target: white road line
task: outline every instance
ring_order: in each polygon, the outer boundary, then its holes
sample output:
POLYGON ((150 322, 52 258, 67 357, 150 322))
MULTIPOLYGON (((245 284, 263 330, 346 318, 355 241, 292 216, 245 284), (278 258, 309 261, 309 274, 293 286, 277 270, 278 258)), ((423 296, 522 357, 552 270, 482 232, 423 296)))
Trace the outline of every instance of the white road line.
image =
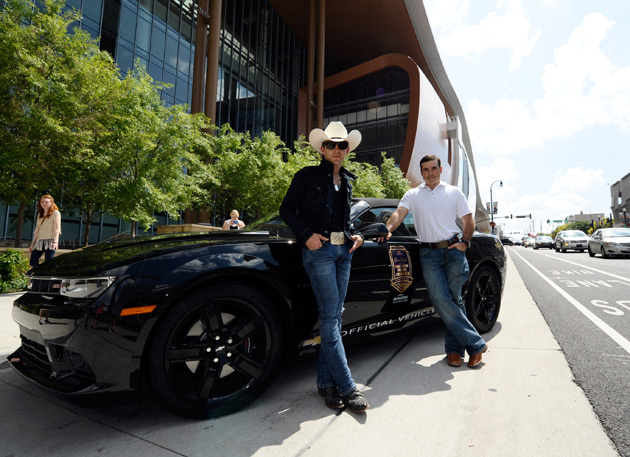
POLYGON ((599 273, 630 282, 630 278, 625 277, 621 276, 594 268, 574 262, 564 259, 559 258, 556 256, 551 255, 542 253, 537 253, 557 260, 558 260, 588 269, 599 273))
POLYGON ((625 338, 614 329, 594 314, 587 308, 576 300, 570 295, 548 278, 529 262, 513 250, 509 253, 514 253, 522 259, 530 268, 550 285, 571 304, 587 318, 591 321, 626 351, 630 354, 630 341, 625 338))

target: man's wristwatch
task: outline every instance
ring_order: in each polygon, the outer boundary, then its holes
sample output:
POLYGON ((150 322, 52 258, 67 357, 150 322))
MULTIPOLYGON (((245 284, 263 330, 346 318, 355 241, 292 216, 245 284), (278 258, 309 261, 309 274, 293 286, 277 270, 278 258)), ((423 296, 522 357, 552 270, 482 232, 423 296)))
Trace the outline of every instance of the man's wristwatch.
POLYGON ((462 238, 461 243, 464 243, 466 245, 467 249, 470 248, 471 244, 471 241, 469 240, 463 240, 462 238))

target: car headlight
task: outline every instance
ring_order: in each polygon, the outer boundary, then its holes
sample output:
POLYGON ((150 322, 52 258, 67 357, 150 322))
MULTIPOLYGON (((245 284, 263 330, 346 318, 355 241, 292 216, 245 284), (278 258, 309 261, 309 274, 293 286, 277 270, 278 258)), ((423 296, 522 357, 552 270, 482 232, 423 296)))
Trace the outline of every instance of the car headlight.
POLYGON ((116 277, 112 276, 104 276, 106 277, 82 278, 62 279, 60 289, 60 295, 75 298, 95 298, 99 296, 115 281, 116 277))

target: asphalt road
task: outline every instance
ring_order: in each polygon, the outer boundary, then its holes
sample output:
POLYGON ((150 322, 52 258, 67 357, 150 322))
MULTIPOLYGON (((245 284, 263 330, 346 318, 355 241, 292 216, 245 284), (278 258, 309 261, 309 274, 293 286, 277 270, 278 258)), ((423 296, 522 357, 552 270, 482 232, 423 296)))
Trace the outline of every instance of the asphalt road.
POLYGON ((510 247, 511 256, 529 292, 540 309, 566 357, 578 385, 582 388, 610 437, 621 455, 630 456, 630 335, 630 259, 623 258, 605 259, 599 256, 592 258, 586 253, 549 251, 510 247))
MULTIPOLYGON (((4 359, 0 359, 0 424, 1 429, 0 456, 118 457, 207 456, 231 457, 252 456, 320 456, 507 457, 620 457, 583 392, 576 384, 563 353, 511 260, 498 324, 485 337, 490 347, 478 369, 449 367, 444 360, 442 327, 439 323, 348 349, 348 359, 355 379, 372 405, 366 413, 357 414, 327 409, 315 389, 315 362, 312 358, 284 367, 271 387, 248 407, 232 415, 200 421, 181 418, 164 410, 146 395, 137 402, 87 402, 83 396, 68 400, 52 395, 17 374, 4 359)), ((7 354, 19 344, 17 325, 10 318, 13 296, 0 296, 0 354, 7 354)))

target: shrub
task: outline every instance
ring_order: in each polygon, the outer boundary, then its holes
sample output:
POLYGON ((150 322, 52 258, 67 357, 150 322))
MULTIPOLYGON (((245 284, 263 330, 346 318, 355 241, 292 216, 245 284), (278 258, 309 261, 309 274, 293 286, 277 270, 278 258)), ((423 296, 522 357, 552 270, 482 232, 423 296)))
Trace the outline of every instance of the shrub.
POLYGON ((23 290, 26 288, 28 280, 24 275, 30 267, 28 261, 24 256, 22 252, 18 250, 12 250, 10 249, 0 254, 0 293, 5 293, 23 290))

